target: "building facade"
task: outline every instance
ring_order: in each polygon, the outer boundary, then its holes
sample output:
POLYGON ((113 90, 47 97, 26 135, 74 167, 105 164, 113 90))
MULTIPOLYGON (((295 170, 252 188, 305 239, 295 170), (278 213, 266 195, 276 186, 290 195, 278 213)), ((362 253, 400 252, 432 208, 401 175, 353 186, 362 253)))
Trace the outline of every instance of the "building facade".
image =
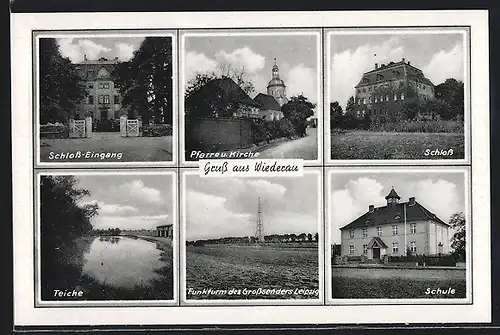
POLYGON ((287 103, 288 101, 286 94, 286 86, 284 82, 279 75, 279 69, 276 63, 276 58, 275 62, 272 68, 272 78, 269 82, 267 86, 267 95, 272 96, 278 103, 280 107, 287 103))
POLYGON ((450 253, 450 226, 415 200, 415 197, 410 197, 408 202, 400 203, 400 196, 392 189, 386 197, 387 205, 382 207, 376 207, 370 205, 367 212, 347 225, 341 228, 341 256, 364 256, 369 259, 381 259, 384 255, 401 256, 406 254, 407 248, 412 254, 425 255, 446 254, 450 253))
POLYGON ((261 106, 259 113, 260 118, 266 121, 278 121, 284 117, 282 110, 281 112, 281 107, 275 98, 267 94, 259 93, 253 100, 261 106))
POLYGON ((89 60, 85 57, 83 62, 74 65, 81 79, 85 83, 88 93, 81 103, 78 114, 76 118, 84 117, 85 113, 90 113, 94 121, 118 120, 122 111, 122 98, 115 84, 111 75, 115 67, 119 62, 117 58, 110 60, 103 58, 96 60, 89 60))
POLYGON ((161 237, 173 239, 173 225, 171 224, 167 224, 169 225, 161 225, 156 227, 156 235, 157 237, 161 237))
POLYGON ((355 87, 355 107, 353 111, 358 118, 368 116, 373 119, 384 117, 390 117, 392 113, 398 112, 405 101, 411 99, 426 100, 430 100, 435 98, 434 84, 425 76, 422 70, 412 65, 403 58, 400 62, 391 62, 387 64, 380 64, 380 67, 376 62, 374 69, 363 74, 362 78, 355 87))

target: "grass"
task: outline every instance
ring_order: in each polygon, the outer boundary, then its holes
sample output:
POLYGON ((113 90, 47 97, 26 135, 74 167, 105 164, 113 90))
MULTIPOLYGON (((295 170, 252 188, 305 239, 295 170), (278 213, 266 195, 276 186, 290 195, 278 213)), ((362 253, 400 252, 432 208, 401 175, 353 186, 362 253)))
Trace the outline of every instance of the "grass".
POLYGON ((353 131, 337 132, 332 131, 331 142, 331 159, 436 159, 464 159, 464 133, 416 133, 412 132, 404 133, 377 132, 358 130, 353 131), (453 154, 445 156, 443 155, 437 156, 425 155, 426 149, 435 150, 453 150, 453 154))
POLYGON ((43 162, 135 162, 152 161, 172 161, 172 136, 160 137, 121 137, 119 133, 93 133, 93 138, 40 139, 40 161, 43 162), (122 153, 121 159, 113 158, 103 160, 99 158, 84 158, 68 160, 62 160, 48 159, 51 152, 55 154, 62 153, 75 153, 79 151, 83 153, 89 151, 99 153, 122 153))
POLYGON ((407 278, 360 278, 332 276, 332 298, 337 299, 367 299, 371 298, 400 299, 439 299, 466 298, 466 279, 423 279, 417 278, 413 279, 407 278), (455 288, 455 294, 451 295, 424 294, 428 288, 433 289, 441 288, 443 290, 448 289, 448 287, 455 288))

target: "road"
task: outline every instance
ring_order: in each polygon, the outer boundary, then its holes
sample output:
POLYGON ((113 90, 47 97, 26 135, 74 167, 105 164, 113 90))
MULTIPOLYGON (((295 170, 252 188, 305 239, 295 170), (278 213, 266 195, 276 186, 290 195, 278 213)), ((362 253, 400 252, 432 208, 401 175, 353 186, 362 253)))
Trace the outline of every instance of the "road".
POLYGON ((318 147, 317 128, 307 128, 307 136, 305 137, 290 141, 284 142, 272 147, 266 149, 261 152, 258 157, 260 159, 293 159, 316 160, 318 157, 318 147))

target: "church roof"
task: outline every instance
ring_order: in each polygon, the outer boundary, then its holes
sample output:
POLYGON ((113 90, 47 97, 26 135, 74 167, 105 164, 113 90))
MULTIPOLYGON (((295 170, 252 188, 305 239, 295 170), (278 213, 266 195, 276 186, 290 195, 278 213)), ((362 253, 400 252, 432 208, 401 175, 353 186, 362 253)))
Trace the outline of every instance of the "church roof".
POLYGON ((266 94, 260 93, 253 99, 253 100, 259 104, 262 108, 266 110, 270 110, 281 111, 281 108, 279 104, 274 97, 266 94))
POLYGON ((407 78, 430 86, 434 86, 434 84, 425 76, 421 70, 409 64, 404 61, 398 62, 391 62, 387 64, 383 64, 379 67, 368 72, 364 73, 359 83, 355 87, 359 87, 375 85, 379 83, 394 80, 407 78))
POLYGON ((378 207, 374 208, 373 212, 367 212, 348 224, 340 228, 341 230, 365 227, 370 227, 396 223, 404 223, 404 205, 406 208, 406 217, 407 223, 411 223, 411 221, 422 220, 431 220, 447 226, 450 226, 433 213, 416 201, 411 206, 407 202, 403 203, 393 203, 388 206, 378 207))
POLYGON ((282 80, 278 78, 274 78, 270 80, 267 87, 276 86, 281 86, 285 87, 286 86, 283 81, 284 80, 282 80))

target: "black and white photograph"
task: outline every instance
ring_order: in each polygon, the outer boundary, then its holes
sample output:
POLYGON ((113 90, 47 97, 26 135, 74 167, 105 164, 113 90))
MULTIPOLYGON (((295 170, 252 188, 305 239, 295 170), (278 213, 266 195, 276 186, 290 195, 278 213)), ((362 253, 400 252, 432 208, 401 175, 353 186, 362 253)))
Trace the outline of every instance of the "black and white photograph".
POLYGON ((74 173, 39 173, 39 204, 40 218, 38 235, 40 264, 39 278, 41 283, 40 297, 42 302, 67 301, 79 302, 88 301, 146 301, 157 300, 175 302, 174 279, 176 275, 176 258, 173 253, 177 238, 174 179, 173 172, 161 174, 124 172, 103 173, 80 172, 74 173))
POLYGON ((320 55, 320 32, 312 30, 283 32, 245 30, 240 32, 184 33, 181 37, 181 64, 183 99, 184 141, 185 161, 197 161, 201 159, 238 158, 301 159, 318 162, 319 152, 318 122, 321 118, 320 55))
POLYGON ((39 156, 39 163, 117 163, 172 162, 174 158, 173 150, 175 142, 174 121, 174 93, 176 86, 174 78, 175 58, 175 34, 162 36, 112 35, 61 35, 57 37, 38 36, 37 43, 38 80, 37 84, 39 156))
POLYGON ((467 32, 464 28, 435 30, 427 29, 403 29, 381 30, 359 29, 327 32, 328 95, 330 136, 330 160, 395 160, 418 161, 433 160, 463 160, 467 158, 468 115, 467 68, 468 53, 467 32))
POLYGON ((204 178, 194 174, 185 174, 184 216, 185 293, 186 301, 210 300, 214 301, 255 300, 282 300, 320 301, 320 246, 323 239, 320 235, 320 176, 319 171, 311 171, 302 177, 242 178, 204 178))
POLYGON ((467 201, 468 178, 466 170, 392 170, 378 171, 367 169, 363 171, 344 171, 340 173, 329 171, 329 218, 331 269, 331 299, 358 299, 357 301, 375 299, 453 299, 464 302, 469 296, 467 278, 468 239, 470 223, 467 201))

